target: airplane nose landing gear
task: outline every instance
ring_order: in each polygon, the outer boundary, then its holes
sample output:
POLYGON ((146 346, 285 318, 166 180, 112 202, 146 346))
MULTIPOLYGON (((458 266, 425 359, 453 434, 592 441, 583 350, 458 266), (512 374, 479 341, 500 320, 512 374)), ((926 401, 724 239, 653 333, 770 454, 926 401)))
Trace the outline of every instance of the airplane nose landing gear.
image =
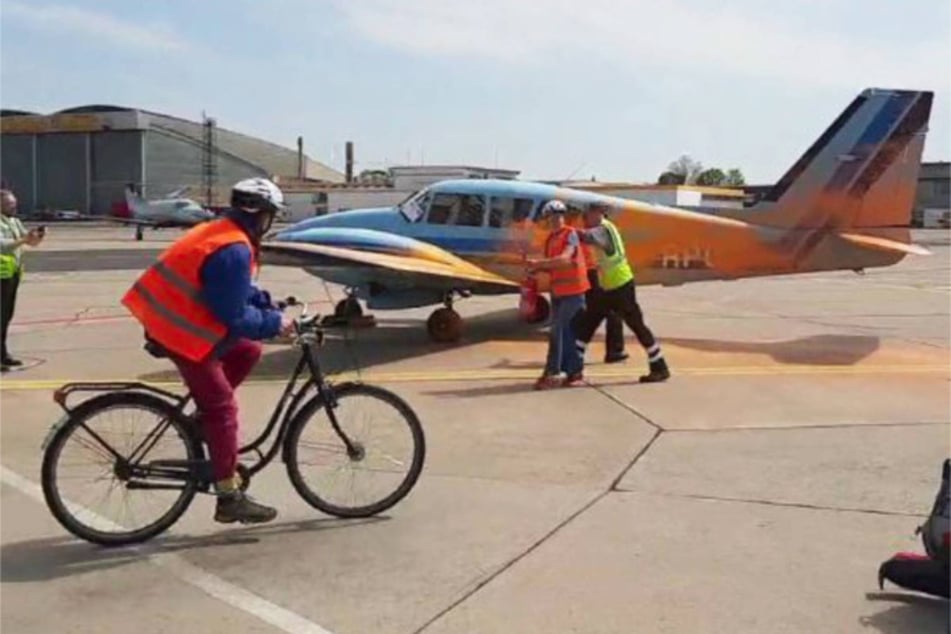
POLYGON ((360 317, 363 315, 363 311, 358 299, 354 296, 350 296, 340 301, 335 305, 334 316, 339 318, 348 319, 360 317))
POLYGON ((432 340, 439 343, 454 343, 461 339, 463 323, 461 316, 451 307, 444 307, 434 311, 427 321, 427 332, 432 340))
MULTIPOLYGON (((463 321, 461 317, 453 308, 453 296, 450 292, 444 299, 444 307, 436 310, 432 313, 427 321, 427 332, 433 341, 439 343, 454 343, 461 339, 463 327, 463 321)), ((464 296, 468 296, 468 293, 460 293, 464 296)))

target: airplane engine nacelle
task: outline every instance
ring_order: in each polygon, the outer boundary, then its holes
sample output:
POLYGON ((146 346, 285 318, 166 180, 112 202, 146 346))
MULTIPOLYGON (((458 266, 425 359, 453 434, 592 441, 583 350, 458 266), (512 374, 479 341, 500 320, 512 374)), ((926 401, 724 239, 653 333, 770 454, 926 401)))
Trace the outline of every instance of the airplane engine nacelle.
POLYGON ((359 298, 366 301, 367 307, 372 310, 396 310, 431 306, 442 303, 444 294, 436 291, 418 289, 412 290, 401 289, 397 291, 393 291, 386 289, 368 289, 361 288, 356 292, 359 298))

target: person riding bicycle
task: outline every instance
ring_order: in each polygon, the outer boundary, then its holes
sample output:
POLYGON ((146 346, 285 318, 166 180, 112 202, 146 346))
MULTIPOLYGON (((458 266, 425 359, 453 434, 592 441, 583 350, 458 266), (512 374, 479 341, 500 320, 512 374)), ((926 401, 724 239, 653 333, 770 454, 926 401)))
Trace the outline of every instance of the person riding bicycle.
POLYGON ((202 430, 209 449, 217 496, 214 519, 219 522, 259 523, 274 520, 278 511, 255 501, 243 492, 237 470, 238 448, 238 405, 234 392, 260 359, 263 350, 259 341, 293 333, 293 323, 273 303, 268 292, 257 288, 251 280, 257 275, 260 243, 284 203, 283 192, 271 181, 262 177, 238 181, 231 190, 231 207, 221 217, 192 228, 159 256, 158 260, 143 273, 124 296, 121 302, 145 328, 148 349, 159 356, 167 356, 173 361, 195 401, 202 430))

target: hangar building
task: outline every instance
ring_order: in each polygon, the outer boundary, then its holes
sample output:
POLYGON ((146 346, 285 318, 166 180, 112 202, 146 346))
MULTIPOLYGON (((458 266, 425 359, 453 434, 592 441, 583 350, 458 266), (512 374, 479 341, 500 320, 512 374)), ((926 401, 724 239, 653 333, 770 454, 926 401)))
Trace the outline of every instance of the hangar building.
POLYGON ((185 195, 207 205, 226 204, 228 187, 239 179, 254 176, 306 178, 331 183, 343 182, 343 174, 304 155, 300 141, 296 150, 218 127, 212 119, 197 122, 148 111, 109 105, 90 105, 63 110, 49 115, 12 110, 0 111, 0 179, 15 192, 25 213, 38 209, 78 210, 85 213, 108 214, 124 201, 124 188, 131 183, 147 198, 158 198, 187 187, 185 195))

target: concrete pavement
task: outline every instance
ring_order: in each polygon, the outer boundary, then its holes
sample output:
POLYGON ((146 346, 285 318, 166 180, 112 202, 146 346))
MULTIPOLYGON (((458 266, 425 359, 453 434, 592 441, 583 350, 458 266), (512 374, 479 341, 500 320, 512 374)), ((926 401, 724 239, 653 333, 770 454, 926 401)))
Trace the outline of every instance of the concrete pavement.
MULTIPOLYGON (((84 228, 81 238, 64 234, 56 271, 30 273, 21 295, 11 348, 36 365, 0 379, 0 460, 5 470, 0 511, 1 629, 16 632, 263 632, 304 631, 344 633, 407 632, 927 632, 947 629, 947 602, 877 593, 877 564, 897 550, 921 550, 914 530, 930 507, 951 435, 948 232, 924 232, 935 254, 860 277, 849 272, 640 290, 648 321, 660 337, 676 377, 665 385, 637 385, 643 358, 630 337, 631 360, 622 366, 602 366, 600 343, 589 354, 590 387, 541 393, 529 389, 544 357, 544 331, 514 322, 514 298, 472 299, 458 306, 469 319, 465 342, 449 348, 426 342, 423 310, 376 314, 381 326, 355 333, 349 345, 336 333, 322 355, 329 367, 381 382, 404 397, 419 413, 428 437, 427 464, 411 496, 379 519, 349 523, 322 516, 299 499, 277 461, 255 479, 251 491, 282 510, 275 525, 253 528, 222 528, 211 522, 212 501, 202 496, 170 533, 139 550, 105 550, 71 539, 36 498, 42 436, 58 415, 50 390, 66 380, 121 379, 177 383, 167 364, 141 352, 139 330, 116 303, 136 271, 87 263, 84 245, 125 250, 124 230, 84 228)), ((292 350, 273 344, 241 397, 245 438, 262 426, 295 357, 292 350)), ((319 282, 295 270, 265 268, 261 282, 275 293, 316 300, 325 312, 332 304, 319 282)))

